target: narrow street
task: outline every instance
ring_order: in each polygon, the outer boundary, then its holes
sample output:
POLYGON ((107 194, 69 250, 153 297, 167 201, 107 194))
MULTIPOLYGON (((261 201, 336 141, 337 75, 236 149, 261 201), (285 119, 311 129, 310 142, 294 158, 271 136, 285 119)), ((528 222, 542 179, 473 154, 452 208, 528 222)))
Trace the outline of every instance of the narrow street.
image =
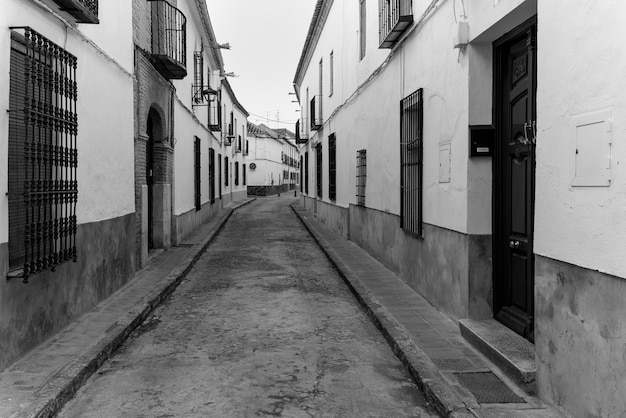
POLYGON ((259 199, 235 212, 219 235, 176 291, 124 344, 119 351, 87 383, 59 414, 63 417, 227 417, 277 416, 292 417, 414 417, 435 415, 394 354, 290 208, 292 200, 283 196, 259 199))

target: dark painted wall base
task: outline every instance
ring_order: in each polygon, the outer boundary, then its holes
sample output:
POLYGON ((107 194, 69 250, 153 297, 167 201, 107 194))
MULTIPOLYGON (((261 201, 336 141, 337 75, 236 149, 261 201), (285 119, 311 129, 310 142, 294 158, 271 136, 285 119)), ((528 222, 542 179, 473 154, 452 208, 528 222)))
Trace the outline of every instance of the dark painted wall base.
POLYGON ((22 279, 7 279, 8 242, 0 245, 0 268, 4 274, 0 281, 0 371, 5 368, 28 351, 109 296, 130 280, 135 274, 135 214, 132 213, 121 217, 99 222, 78 225, 77 235, 78 259, 76 263, 68 262, 57 267, 55 272, 48 271, 31 276, 27 284, 22 283, 22 279))

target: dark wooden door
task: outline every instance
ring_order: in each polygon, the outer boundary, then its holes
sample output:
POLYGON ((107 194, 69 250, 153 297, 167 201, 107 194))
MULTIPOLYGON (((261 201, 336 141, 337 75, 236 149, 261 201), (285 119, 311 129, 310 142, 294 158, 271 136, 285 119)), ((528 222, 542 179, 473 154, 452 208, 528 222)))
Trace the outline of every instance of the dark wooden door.
POLYGON ((495 46, 496 82, 496 120, 497 138, 494 180, 495 203, 494 220, 494 306, 496 319, 528 339, 533 340, 534 292, 534 271, 533 238, 535 171, 536 67, 535 24, 534 19, 498 41, 495 46))

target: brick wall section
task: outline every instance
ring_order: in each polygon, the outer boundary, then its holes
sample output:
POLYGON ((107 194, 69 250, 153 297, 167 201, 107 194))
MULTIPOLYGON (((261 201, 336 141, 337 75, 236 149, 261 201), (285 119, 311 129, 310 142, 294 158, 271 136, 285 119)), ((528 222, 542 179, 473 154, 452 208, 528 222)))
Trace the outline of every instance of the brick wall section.
POLYGON ((136 45, 135 52, 135 81, 134 92, 135 112, 135 192, 136 222, 137 234, 136 238, 137 246, 137 260, 141 260, 141 216, 142 212, 141 187, 147 184, 146 171, 146 162, 147 128, 148 115, 152 112, 153 120, 157 122, 154 128, 155 143, 154 150, 153 170, 154 182, 159 183, 172 183, 173 151, 171 144, 171 133, 173 129, 173 110, 172 96, 175 88, 157 72, 150 62, 148 54, 140 47, 136 45))

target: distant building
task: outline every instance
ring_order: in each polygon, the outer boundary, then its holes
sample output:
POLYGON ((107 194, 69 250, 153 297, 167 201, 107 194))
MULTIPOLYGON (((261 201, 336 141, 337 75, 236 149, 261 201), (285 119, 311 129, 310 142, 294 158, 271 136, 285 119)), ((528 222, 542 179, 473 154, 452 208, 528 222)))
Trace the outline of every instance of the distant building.
POLYGON ((258 125, 248 122, 249 143, 247 160, 250 168, 250 176, 248 184, 248 194, 260 196, 272 195, 294 189, 299 182, 298 165, 298 150, 294 142, 295 137, 294 133, 286 129, 272 129, 262 124, 258 125))

